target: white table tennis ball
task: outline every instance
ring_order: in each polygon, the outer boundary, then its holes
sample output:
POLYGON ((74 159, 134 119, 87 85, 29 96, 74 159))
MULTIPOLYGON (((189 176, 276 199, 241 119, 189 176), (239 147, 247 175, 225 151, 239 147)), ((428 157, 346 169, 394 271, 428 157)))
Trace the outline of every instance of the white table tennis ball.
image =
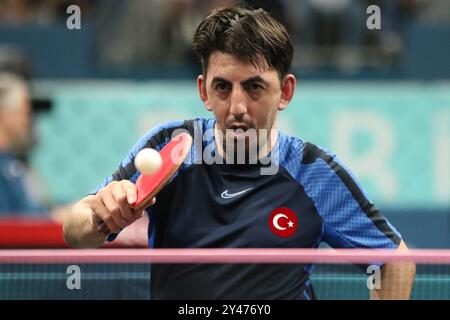
POLYGON ((154 174, 159 171, 162 165, 162 159, 158 151, 154 149, 150 148, 145 148, 140 150, 136 156, 134 162, 136 167, 142 174, 146 175, 150 175, 154 174))

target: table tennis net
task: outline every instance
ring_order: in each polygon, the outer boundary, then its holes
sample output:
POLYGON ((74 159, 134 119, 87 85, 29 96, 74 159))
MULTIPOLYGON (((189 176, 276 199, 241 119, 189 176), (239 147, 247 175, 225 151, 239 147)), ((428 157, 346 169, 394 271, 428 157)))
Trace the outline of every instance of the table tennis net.
MULTIPOLYGON (((370 289, 384 283, 378 276, 377 270, 390 266, 414 262, 417 269, 410 298, 422 300, 450 299, 450 250, 411 250, 401 253, 385 250, 371 250, 291 249, 106 249, 86 250, 62 249, 60 250, 0 250, 0 300, 59 299, 75 300, 118 299, 150 299, 151 269, 153 264, 287 264, 298 265, 300 270, 306 266, 314 265, 311 280, 317 299, 345 300, 350 299, 370 299, 370 289)), ((405 274, 395 274, 395 287, 390 288, 391 292, 401 295, 408 290, 401 279, 405 274)))

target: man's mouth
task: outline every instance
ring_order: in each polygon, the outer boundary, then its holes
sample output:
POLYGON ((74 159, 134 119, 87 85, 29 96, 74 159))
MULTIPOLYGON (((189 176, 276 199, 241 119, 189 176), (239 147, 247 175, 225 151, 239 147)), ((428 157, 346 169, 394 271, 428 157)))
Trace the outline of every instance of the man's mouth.
POLYGON ((233 123, 231 124, 226 128, 229 129, 234 130, 241 129, 245 131, 250 127, 246 124, 242 123, 233 123))
POLYGON ((247 131, 249 128, 249 126, 245 124, 235 123, 234 123, 226 127, 226 135, 235 138, 242 138, 246 136, 247 131))

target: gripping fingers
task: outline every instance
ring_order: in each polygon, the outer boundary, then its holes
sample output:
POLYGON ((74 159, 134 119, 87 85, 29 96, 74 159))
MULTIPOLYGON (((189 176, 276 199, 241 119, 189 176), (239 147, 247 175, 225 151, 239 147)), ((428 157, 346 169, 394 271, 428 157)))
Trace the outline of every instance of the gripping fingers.
POLYGON ((102 195, 101 199, 103 202, 104 206, 107 210, 109 214, 104 221, 106 223, 108 222, 105 220, 113 220, 116 225, 122 229, 126 227, 128 224, 127 222, 122 216, 120 205, 115 199, 112 193, 113 192, 106 192, 102 195))
POLYGON ((95 215, 98 219, 100 221, 97 226, 97 231, 101 233, 102 233, 103 229, 102 225, 105 225, 110 232, 115 232, 113 233, 120 231, 120 227, 115 223, 110 214, 108 210, 105 206, 101 198, 96 202, 94 209, 93 207, 94 213, 95 215))
POLYGON ((118 206, 118 211, 120 211, 121 218, 127 223, 127 225, 131 223, 133 220, 133 214, 127 199, 127 195, 126 192, 123 187, 123 184, 120 184, 111 190, 114 202, 114 206, 118 206))
POLYGON ((126 195, 126 198, 129 205, 133 204, 136 201, 137 197, 137 190, 136 185, 127 180, 123 180, 122 182, 121 180, 121 187, 123 191, 126 195))
POLYGON ((132 223, 143 215, 143 210, 136 212, 130 207, 130 204, 135 202, 137 197, 137 190, 135 185, 126 179, 121 181, 114 181, 112 182, 98 193, 97 208, 97 216, 104 222, 98 223, 97 232, 107 235, 112 232, 116 233, 132 223))

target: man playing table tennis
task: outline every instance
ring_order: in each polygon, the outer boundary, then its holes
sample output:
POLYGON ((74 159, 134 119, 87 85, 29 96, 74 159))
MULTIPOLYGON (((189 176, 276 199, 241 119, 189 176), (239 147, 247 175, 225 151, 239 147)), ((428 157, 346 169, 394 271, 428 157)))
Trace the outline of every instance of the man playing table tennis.
MULTIPOLYGON (((200 96, 207 110, 213 112, 215 118, 168 122, 149 131, 133 148, 115 173, 104 181, 96 190, 75 205, 64 223, 64 237, 69 244, 76 247, 96 247, 113 240, 118 232, 143 215, 144 210, 134 211, 130 206, 136 199, 136 179, 140 176, 132 161, 139 150, 149 147, 159 150, 170 141, 174 132, 184 129, 199 143, 194 142, 186 160, 174 177, 158 194, 156 203, 145 211, 149 216, 149 245, 155 248, 317 248, 322 241, 336 248, 362 248, 407 249, 399 234, 369 200, 355 179, 335 155, 301 139, 289 136, 275 129, 278 112, 286 109, 294 94, 296 80, 293 74, 289 73, 293 55, 293 46, 284 27, 264 11, 232 7, 215 10, 205 17, 198 27, 194 37, 193 48, 200 60, 203 71, 197 81, 200 96), (256 144, 264 152, 253 153, 256 144), (250 137, 250 132, 258 132, 256 140, 250 137)), ((190 264, 152 265, 151 295, 155 299, 313 299, 315 295, 309 277, 312 265, 240 264, 208 265, 190 264)), ((382 267, 381 288, 372 292, 372 298, 409 299, 416 265, 408 263, 387 263, 382 267)))

